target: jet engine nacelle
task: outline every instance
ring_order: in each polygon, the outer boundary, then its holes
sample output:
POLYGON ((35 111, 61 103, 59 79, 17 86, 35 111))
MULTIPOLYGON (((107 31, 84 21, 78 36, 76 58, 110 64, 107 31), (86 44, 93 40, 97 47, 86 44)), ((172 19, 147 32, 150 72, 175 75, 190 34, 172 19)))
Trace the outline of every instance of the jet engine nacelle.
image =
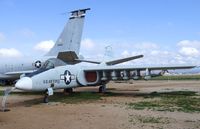
POLYGON ((88 71, 86 72, 82 70, 80 70, 77 75, 77 81, 80 85, 85 86, 95 86, 99 84, 100 82, 100 77, 98 72, 96 71, 88 71))

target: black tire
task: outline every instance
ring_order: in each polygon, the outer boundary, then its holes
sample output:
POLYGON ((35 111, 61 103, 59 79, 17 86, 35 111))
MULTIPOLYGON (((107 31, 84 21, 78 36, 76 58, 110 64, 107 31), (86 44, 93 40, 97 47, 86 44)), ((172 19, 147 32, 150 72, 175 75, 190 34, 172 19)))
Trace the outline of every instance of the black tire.
POLYGON ((106 91, 106 86, 100 86, 99 89, 99 93, 105 93, 106 91))
POLYGON ((99 89, 99 93, 102 93, 102 86, 100 86, 99 89))
POLYGON ((69 94, 73 93, 73 88, 67 88, 69 89, 64 89, 64 93, 71 93, 69 94))

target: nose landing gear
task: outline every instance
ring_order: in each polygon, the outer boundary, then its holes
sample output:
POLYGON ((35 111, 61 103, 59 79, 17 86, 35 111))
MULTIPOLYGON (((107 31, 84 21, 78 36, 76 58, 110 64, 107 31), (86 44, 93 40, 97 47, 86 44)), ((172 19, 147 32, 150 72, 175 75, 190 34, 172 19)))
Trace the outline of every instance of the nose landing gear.
POLYGON ((53 94, 53 89, 52 88, 48 88, 45 92, 45 95, 43 101, 44 103, 48 103, 49 101, 48 96, 54 95, 53 94))

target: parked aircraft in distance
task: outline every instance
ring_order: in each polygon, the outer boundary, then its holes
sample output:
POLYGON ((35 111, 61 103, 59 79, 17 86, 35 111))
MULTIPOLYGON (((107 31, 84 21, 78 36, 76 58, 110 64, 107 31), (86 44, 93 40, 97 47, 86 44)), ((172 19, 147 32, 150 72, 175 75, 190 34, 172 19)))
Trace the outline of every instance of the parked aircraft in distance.
MULTIPOLYGON (((74 51, 78 56, 79 54, 79 52, 81 39, 83 28, 86 11, 90 9, 88 8, 89 9, 76 10, 71 12, 71 15, 62 32, 58 38, 54 46, 45 56, 41 56, 40 58, 33 57, 33 59, 21 59, 18 61, 14 60, 11 62, 4 63, 6 62, 0 63, 0 84, 4 85, 9 84, 11 84, 21 77, 20 76, 20 75, 33 72, 35 70, 39 69, 44 63, 47 59, 54 57, 54 58, 57 57, 60 52, 74 51)), ((63 65, 68 62, 60 62, 58 65, 63 65)), ((70 55, 70 53, 65 53, 65 57, 66 56, 70 55)), ((68 59, 64 60, 66 61, 68 59)))
POLYGON ((177 69, 188 69, 196 67, 194 66, 172 66, 150 67, 152 66, 146 67, 124 66, 115 65, 143 57, 143 55, 139 55, 120 59, 103 62, 93 61, 80 60, 77 55, 75 51, 70 51, 66 52, 60 52, 57 58, 52 58, 47 60, 41 68, 34 72, 27 74, 20 78, 15 85, 15 88, 22 90, 29 91, 45 91, 44 102, 48 102, 48 96, 53 94, 53 90, 60 89, 64 89, 65 92, 72 92, 73 90, 72 88, 80 87, 93 86, 99 86, 99 92, 106 92, 106 84, 111 80, 115 81, 120 80, 127 80, 132 79, 137 80, 142 78, 141 73, 142 71, 146 71, 145 72, 144 80, 145 78, 147 80, 156 75, 151 74, 151 71, 158 70, 162 71, 157 75, 163 75, 164 71, 177 69), (97 64, 98 65, 85 66, 81 65, 83 61, 97 64), (60 62, 69 62, 65 65, 59 65, 60 62), (66 57, 67 52, 71 56, 66 57))

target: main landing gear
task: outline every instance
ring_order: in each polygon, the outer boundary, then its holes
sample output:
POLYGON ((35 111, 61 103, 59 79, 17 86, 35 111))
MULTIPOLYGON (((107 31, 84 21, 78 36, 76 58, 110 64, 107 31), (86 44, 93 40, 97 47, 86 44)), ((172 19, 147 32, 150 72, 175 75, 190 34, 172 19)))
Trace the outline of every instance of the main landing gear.
POLYGON ((69 94, 73 93, 73 88, 66 88, 68 89, 64 89, 64 94, 69 94))
POLYGON ((99 88, 99 93, 105 93, 106 91, 106 85, 101 85, 99 88))

